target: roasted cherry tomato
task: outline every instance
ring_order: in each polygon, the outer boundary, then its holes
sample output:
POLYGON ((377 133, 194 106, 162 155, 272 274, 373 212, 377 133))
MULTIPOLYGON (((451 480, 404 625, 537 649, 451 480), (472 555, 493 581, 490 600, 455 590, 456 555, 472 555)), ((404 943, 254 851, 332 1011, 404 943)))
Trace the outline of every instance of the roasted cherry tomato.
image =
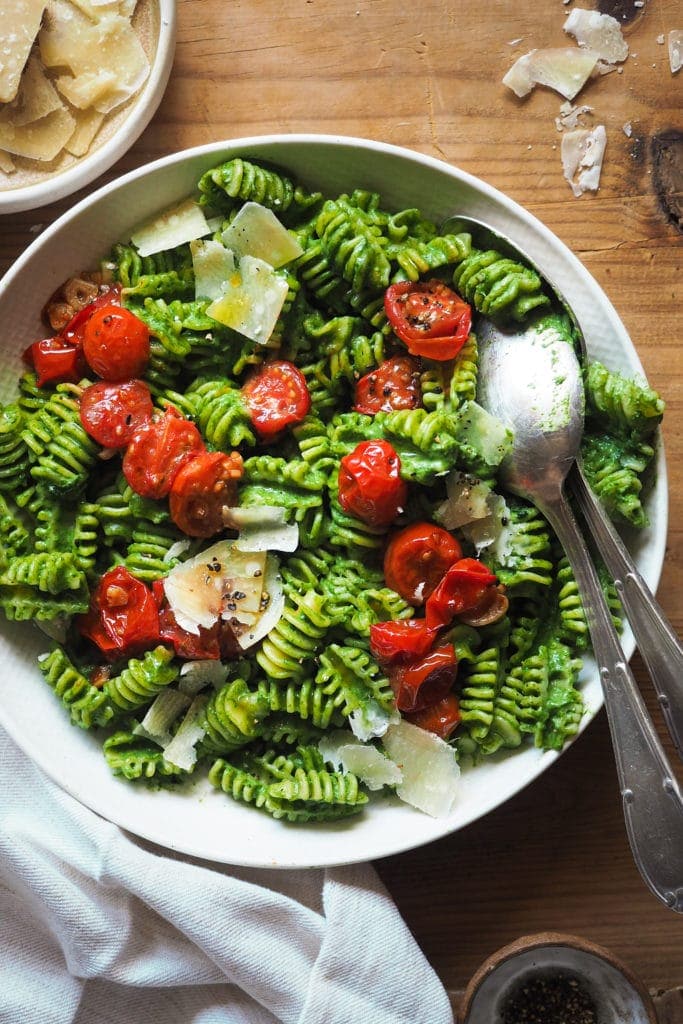
POLYGON ((184 533, 194 537, 209 537, 225 528, 224 510, 236 504, 238 482, 243 472, 243 461, 239 453, 202 452, 183 464, 175 476, 169 494, 169 503, 171 518, 184 533))
POLYGON ((199 626, 198 634, 192 633, 180 626, 166 599, 162 580, 156 580, 151 587, 159 610, 160 632, 161 640, 172 645, 177 656, 189 660, 216 660, 220 658, 231 660, 236 659, 242 651, 229 624, 222 619, 209 628, 199 626))
POLYGON ((44 339, 35 342, 26 349, 23 356, 25 362, 35 370, 37 378, 37 385, 41 387, 48 383, 68 382, 76 383, 83 377, 87 370, 82 354, 79 348, 64 341, 61 335, 50 338, 44 339))
POLYGON ((82 635, 93 641, 110 660, 120 657, 128 657, 158 643, 160 639, 160 627, 157 606, 151 591, 123 566, 118 566, 103 575, 93 595, 88 613, 79 617, 78 628, 82 635))
POLYGON ((407 486, 400 476, 400 459, 391 444, 382 440, 370 440, 358 444, 354 451, 342 458, 340 462, 338 485, 339 502, 344 510, 372 526, 387 526, 394 520, 405 504, 408 492, 407 486))
POLYGON ((442 361, 454 358, 458 353, 467 339, 471 326, 471 308, 460 296, 437 278, 424 282, 400 282, 389 287, 385 293, 384 306, 393 331, 406 345, 411 354, 442 361))
POLYGON ((427 654, 431 648, 438 631, 428 626, 425 619, 391 620, 374 624, 370 628, 370 645, 373 656, 384 666, 412 661, 427 654))
POLYGON ((167 495, 178 471, 187 460, 206 450, 199 432, 192 422, 182 417, 174 408, 168 408, 160 418, 150 420, 139 428, 130 441, 124 456, 122 466, 124 475, 133 490, 144 497, 159 499, 167 495))
POLYGON ((464 558, 457 561, 449 568, 439 584, 426 601, 425 608, 425 617, 428 624, 437 629, 449 624, 456 615, 480 605, 488 588, 495 588, 499 580, 482 562, 472 558, 464 558))
POLYGON ((417 522, 394 534, 387 547, 384 559, 384 573, 386 584, 415 606, 421 606, 433 591, 451 565, 462 557, 462 550, 458 541, 446 530, 430 522, 417 522))
POLYGON ((242 392, 253 424, 259 435, 264 438, 273 437, 289 425, 300 422, 310 410, 311 400, 305 377, 295 365, 288 361, 281 360, 264 363, 245 383, 242 392))
POLYGON ((376 369, 364 375, 356 384, 355 391, 354 407, 356 411, 372 416, 378 412, 418 408, 421 403, 421 391, 417 361, 408 356, 397 356, 383 361, 376 369))
POLYGON ((80 418, 85 431, 98 443, 109 448, 118 448, 126 446, 137 430, 152 418, 153 407, 149 388, 142 382, 135 379, 121 383, 97 382, 84 390, 80 400, 80 418))
POLYGON ((435 705, 452 689, 457 673, 457 658, 453 644, 443 644, 421 658, 390 668, 388 673, 389 681, 394 692, 398 709, 403 712, 415 712, 435 705))
POLYGON ((413 724, 433 733, 445 740, 449 739, 459 723, 461 719, 458 697, 453 693, 448 693, 433 705, 414 712, 409 712, 404 714, 405 719, 413 724))
POLYGON ((121 381, 141 376, 144 372, 149 359, 150 345, 149 328, 128 309, 112 304, 101 306, 92 313, 85 324, 83 335, 83 351, 87 363, 97 375, 108 381, 121 381))
POLYGON ((104 306, 120 306, 121 285, 115 284, 77 312, 60 332, 60 336, 64 341, 82 348, 85 327, 87 322, 96 311, 104 306))

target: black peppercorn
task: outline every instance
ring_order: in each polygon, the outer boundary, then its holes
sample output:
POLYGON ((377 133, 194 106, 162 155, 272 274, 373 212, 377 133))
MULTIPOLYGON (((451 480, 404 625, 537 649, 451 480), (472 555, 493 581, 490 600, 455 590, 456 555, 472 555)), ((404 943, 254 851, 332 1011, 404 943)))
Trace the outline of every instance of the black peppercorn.
POLYGON ((600 1024, 595 1003, 579 979, 569 973, 556 972, 535 974, 526 977, 516 985, 506 998, 501 1009, 500 1024, 600 1024))

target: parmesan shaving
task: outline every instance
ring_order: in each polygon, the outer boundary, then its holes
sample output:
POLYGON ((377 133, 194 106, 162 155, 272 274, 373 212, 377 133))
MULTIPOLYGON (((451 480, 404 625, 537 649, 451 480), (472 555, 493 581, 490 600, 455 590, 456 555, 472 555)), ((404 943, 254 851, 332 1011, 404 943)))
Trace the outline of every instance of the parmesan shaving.
POLYGON ((604 126, 598 125, 592 130, 582 129, 566 132, 562 141, 561 153, 564 176, 569 183, 575 196, 579 198, 585 191, 598 191, 600 176, 606 143, 606 132, 604 126))
POLYGON ((3 109, 0 115, 1 121, 10 122, 17 128, 38 120, 58 109, 63 108, 63 104, 56 90, 47 77, 38 57, 32 56, 29 60, 22 76, 18 93, 14 101, 3 109))
POLYGON ((323 736, 320 740, 318 746, 323 759, 337 771, 350 772, 357 776, 371 791, 377 791, 386 786, 395 786, 403 782, 403 773, 395 763, 375 747, 369 744, 363 744, 343 730, 338 730, 330 735, 323 736))
POLYGON ((553 89, 569 100, 573 99, 583 87, 593 72, 598 61, 598 54, 588 49, 568 47, 533 50, 519 58, 506 74, 502 81, 520 97, 527 95, 537 83, 553 89))
POLYGON ((247 255, 259 258, 274 268, 282 266, 299 256, 303 251, 299 243, 280 222, 271 210, 255 202, 246 202, 222 235, 223 244, 241 257, 247 255))
POLYGON ((64 108, 52 112, 34 123, 20 126, 0 122, 0 147, 15 155, 47 162, 55 158, 72 136, 76 125, 75 118, 64 108))
POLYGON ((563 27, 565 32, 574 36, 581 47, 586 47, 597 54, 600 59, 610 64, 622 62, 627 58, 629 50, 627 42, 624 40, 619 22, 610 15, 598 13, 598 11, 574 8, 568 16, 563 27))
POLYGON ((668 50, 670 69, 672 74, 676 74, 683 66, 683 30, 671 30, 668 34, 668 50))
POLYGON ((389 757, 401 770, 403 778, 396 791, 398 796, 404 801, 434 817, 444 817, 452 812, 456 800, 460 771, 453 748, 434 734, 405 721, 401 721, 387 730, 382 742, 389 757))
POLYGON ((87 110, 75 112, 76 126, 72 135, 65 144, 65 149, 75 156, 84 156, 89 150, 94 138, 99 130, 104 119, 104 115, 96 111, 87 110))
POLYGON ((202 210, 191 197, 181 202, 141 225, 132 233, 131 240, 138 250, 140 256, 148 256, 206 236, 210 231, 202 210))
POLYGON ((555 120, 555 124, 558 131, 562 131, 579 127, 585 127, 583 120, 584 115, 592 113, 593 107, 587 105, 573 106, 570 102, 566 101, 560 108, 560 114, 555 120))
POLYGON ((265 344, 270 338, 288 293, 289 287, 285 278, 276 274, 272 266, 258 258, 246 255, 241 258, 238 269, 226 283, 226 290, 223 296, 211 303, 206 312, 211 317, 257 343, 265 344))
POLYGON ((15 99, 19 90, 22 73, 27 62, 32 47, 40 28, 42 16, 46 6, 44 0, 3 0, 0 4, 0 51, 2 58, 0 65, 0 103, 8 103, 15 99))

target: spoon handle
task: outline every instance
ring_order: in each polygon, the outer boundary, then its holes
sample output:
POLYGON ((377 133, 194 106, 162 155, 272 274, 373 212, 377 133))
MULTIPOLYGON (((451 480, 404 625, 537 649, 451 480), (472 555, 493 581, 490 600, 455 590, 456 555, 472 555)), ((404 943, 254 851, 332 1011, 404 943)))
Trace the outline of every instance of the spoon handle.
POLYGON ((673 910, 683 913, 683 797, 629 667, 614 626, 594 567, 574 516, 564 496, 560 494, 555 500, 538 505, 554 528, 571 564, 584 605, 595 657, 600 675, 615 757, 627 832, 634 859, 645 881, 654 894, 673 910))
POLYGON ((578 462, 568 478, 568 482, 615 585, 641 654, 650 674, 665 721, 680 757, 683 758, 683 647, 672 629, 661 608, 636 567, 630 554, 591 490, 578 462))

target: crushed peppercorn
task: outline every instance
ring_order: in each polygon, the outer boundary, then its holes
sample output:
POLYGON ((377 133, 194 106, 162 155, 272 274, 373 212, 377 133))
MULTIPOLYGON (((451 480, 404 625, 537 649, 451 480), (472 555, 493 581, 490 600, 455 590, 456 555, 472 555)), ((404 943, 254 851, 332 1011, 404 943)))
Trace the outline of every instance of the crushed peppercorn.
POLYGON ((581 981, 572 974, 564 973, 539 974, 525 977, 506 997, 501 1009, 500 1024, 600 1024, 595 1003, 581 981))

